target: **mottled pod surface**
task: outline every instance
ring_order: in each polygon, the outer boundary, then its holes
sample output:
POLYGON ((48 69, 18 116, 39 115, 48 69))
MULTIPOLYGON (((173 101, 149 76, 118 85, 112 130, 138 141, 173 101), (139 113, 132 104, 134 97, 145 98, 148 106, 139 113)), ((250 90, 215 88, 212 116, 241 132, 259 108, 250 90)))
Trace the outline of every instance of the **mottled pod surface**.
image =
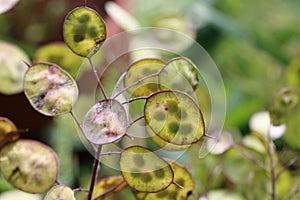
POLYGON ((69 12, 65 19, 63 29, 63 33, 64 39, 66 43, 72 51, 78 55, 85 57, 90 57, 96 53, 102 43, 106 38, 107 34, 106 31, 106 27, 104 22, 97 12, 89 8, 85 7, 79 7, 69 12))
POLYGON ((192 144, 197 142, 204 136, 205 132, 205 128, 203 116, 201 111, 198 106, 191 97, 184 93, 179 91, 166 90, 154 93, 148 98, 144 108, 144 113, 146 124, 152 131, 152 135, 154 133, 162 139, 169 143, 177 145, 187 145, 192 144))
POLYGON ((18 141, 6 145, 1 149, 0 154, 0 169, 2 174, 6 180, 16 188, 26 192, 33 193, 43 193, 50 189, 57 179, 58 174, 59 170, 59 165, 57 156, 53 150, 49 147, 39 142, 31 140, 18 140, 18 141))
POLYGON ((128 121, 126 111, 122 105, 118 101, 113 99, 108 99, 110 100, 105 100, 98 102, 93 106, 91 108, 86 114, 83 121, 82 126, 85 135, 89 141, 95 144, 105 144, 117 141, 120 138, 125 135, 128 125, 128 121))
POLYGON ((11 95, 19 93, 23 91, 23 78, 25 73, 27 69, 28 68, 24 62, 25 62, 29 63, 30 61, 28 57, 24 51, 20 48, 17 46, 4 41, 0 41, 0 78, 1 82, 0 87, 0 93, 7 95, 11 95))
POLYGON ((120 162, 120 166, 121 172, 125 180, 129 186, 135 190, 142 192, 157 192, 165 189, 172 183, 174 175, 172 169, 168 163, 150 150, 144 147, 138 146, 132 146, 127 148, 121 153, 120 162))
POLYGON ((44 199, 45 200, 76 200, 74 194, 73 190, 67 186, 63 185, 59 185, 52 187, 47 194, 44 199))
POLYGON ((37 63, 29 68, 26 73, 24 79, 24 92, 30 103, 36 110, 45 115, 54 116, 69 112, 77 100, 78 96, 78 89, 76 83, 71 76, 58 66, 54 64, 50 63, 37 63))
POLYGON ((142 59, 131 64, 128 69, 124 78, 124 85, 125 87, 129 87, 127 91, 131 94, 136 97, 141 96, 148 96, 157 91, 160 89, 158 83, 158 76, 153 77, 142 80, 144 78, 151 75, 159 72, 161 68, 165 65, 165 62, 159 59, 151 58, 147 58, 149 59, 142 59), (133 86, 131 88, 131 85, 135 85, 133 86), (138 84, 134 83, 138 82, 138 84))
POLYGON ((184 188, 180 188, 174 184, 171 184, 164 190, 154 193, 134 192, 135 196, 137 200, 187 200, 189 196, 191 196, 194 189, 195 185, 193 178, 189 171, 186 168, 175 162, 170 162, 170 164, 173 170, 174 174, 174 181, 178 184, 184 188))
POLYGON ((6 144, 12 141, 14 141, 18 139, 19 138, 19 134, 18 134, 16 125, 10 120, 4 117, 0 117, 0 148, 6 144))

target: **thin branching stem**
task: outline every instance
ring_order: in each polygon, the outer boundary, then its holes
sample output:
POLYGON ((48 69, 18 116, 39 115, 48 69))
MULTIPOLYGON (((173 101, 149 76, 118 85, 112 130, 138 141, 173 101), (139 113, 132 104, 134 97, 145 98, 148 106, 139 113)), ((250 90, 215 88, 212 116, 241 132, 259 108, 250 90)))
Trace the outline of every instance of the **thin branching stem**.
POLYGON ((89 190, 84 188, 78 187, 80 188, 77 188, 73 189, 73 191, 74 193, 79 192, 89 192, 89 190))
POLYGON ((92 61, 90 57, 89 56, 88 60, 93 71, 95 77, 96 77, 98 83, 99 89, 100 87, 101 92, 103 95, 106 101, 108 99, 105 91, 103 86, 101 82, 98 74, 95 68, 95 66, 94 66, 92 61))
POLYGON ((219 165, 215 167, 213 171, 212 169, 208 175, 206 180, 207 180, 206 190, 209 191, 212 187, 213 182, 216 178, 217 176, 221 174, 222 170, 222 165, 219 165))
POLYGON ((63 183, 58 179, 55 180, 56 184, 61 185, 63 183))
MULTIPOLYGON (((160 80, 159 76, 162 72, 168 65, 167 64, 165 65, 157 72, 144 77, 136 81, 130 85, 124 88, 118 92, 119 93, 114 94, 112 98, 116 98, 117 97, 127 90, 137 85, 143 81, 148 79, 151 78, 158 76, 158 83, 159 89, 161 89, 160 84, 160 80)), ((122 78, 123 78, 127 75, 126 74, 127 73, 122 74, 122 78)), ((118 83, 120 80, 119 78, 119 80, 118 83)))
POLYGON ((84 5, 82 6, 86 7, 87 5, 87 0, 84 0, 84 5))
POLYGON ((178 183, 174 181, 172 181, 172 185, 173 184, 179 188, 182 189, 184 189, 184 187, 178 183))
POLYGON ((125 181, 124 180, 122 181, 116 185, 107 190, 98 196, 93 199, 94 200, 96 200, 104 197, 108 194, 114 191, 124 183, 125 181))
POLYGON ((117 97, 127 90, 137 85, 143 81, 148 79, 151 78, 152 78, 159 75, 160 74, 160 70, 159 72, 155 73, 152 74, 144 77, 136 81, 130 85, 124 88, 117 93, 113 95, 112 99, 113 97, 113 99, 117 97))
POLYGON ((130 127, 135 123, 140 120, 144 118, 144 115, 140 116, 135 119, 129 124, 128 129, 130 127))
POLYGON ((211 135, 205 134, 202 136, 204 137, 215 140, 215 141, 219 141, 217 140, 219 139, 211 135))
MULTIPOLYGON (((100 161, 100 156, 102 148, 102 145, 99 145, 97 149, 96 154, 94 160, 92 175, 91 181, 90 183, 90 187, 88 191, 88 196, 87 200, 91 200, 92 198, 92 196, 97 175, 98 168, 100 161)), ((71 109, 70 113, 72 116, 74 120, 82 132, 83 133, 84 133, 79 121, 74 114, 72 110, 71 109)))
POLYGON ((267 169, 264 164, 260 161, 258 160, 250 154, 243 149, 237 144, 233 143, 235 144, 232 144, 232 146, 245 156, 247 158, 252 161, 257 165, 266 171, 267 171, 267 169))
POLYGON ((282 173, 293 165, 298 161, 300 160, 300 156, 298 156, 296 157, 291 160, 290 161, 288 164, 281 168, 281 169, 277 174, 276 178, 278 179, 282 173))
POLYGON ((100 157, 110 155, 118 155, 122 153, 120 152, 104 152, 106 153, 102 153, 99 155, 100 157))
POLYGON ((114 91, 112 96, 114 96, 114 92, 118 90, 121 83, 126 75, 126 72, 122 74, 121 77, 120 77, 115 85, 114 89, 112 90, 114 91))
POLYGON ((133 98, 127 101, 123 102, 122 101, 122 105, 131 103, 138 100, 146 100, 150 97, 146 96, 143 96, 139 97, 133 98))
POLYGON ((23 60, 23 62, 28 68, 28 70, 31 66, 29 63, 23 60))
POLYGON ((292 191, 286 199, 287 200, 293 200, 296 195, 300 192, 300 181, 293 189, 292 191))
POLYGON ((272 200, 277 200, 276 187, 276 183, 277 179, 276 174, 276 165, 274 157, 274 148, 270 134, 269 132, 267 139, 268 137, 268 152, 270 159, 270 165, 271 181, 271 196, 272 200))
POLYGON ((72 117, 76 123, 79 129, 81 130, 82 134, 84 134, 84 132, 81 126, 79 121, 75 115, 74 114, 72 110, 71 109, 70 113, 72 117))
POLYGON ((92 174, 88 196, 87 200, 92 200, 92 196, 94 189, 95 184, 97 176, 97 173, 100 161, 100 156, 102 149, 102 145, 99 145, 94 159, 93 169, 92 174))
POLYGON ((251 187, 250 189, 251 183, 252 181, 254 176, 254 172, 252 171, 251 171, 248 176, 247 181, 248 185, 247 188, 247 194, 248 200, 253 200, 253 193, 252 195, 253 191, 251 191, 251 187))

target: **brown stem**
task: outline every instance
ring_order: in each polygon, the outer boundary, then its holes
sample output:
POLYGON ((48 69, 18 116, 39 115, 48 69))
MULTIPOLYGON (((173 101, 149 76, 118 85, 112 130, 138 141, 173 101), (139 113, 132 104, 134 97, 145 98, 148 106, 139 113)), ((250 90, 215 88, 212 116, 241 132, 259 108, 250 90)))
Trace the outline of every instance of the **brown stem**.
POLYGON ((277 174, 276 178, 278 179, 283 172, 293 165, 298 161, 300 160, 300 156, 298 156, 296 157, 291 160, 290 161, 287 165, 282 168, 277 174))
POLYGON ((87 200, 92 200, 92 195, 94 190, 94 186, 96 181, 98 168, 100 162, 100 158, 99 158, 101 153, 102 147, 102 145, 99 145, 98 147, 94 161, 93 167, 92 176, 90 184, 89 192, 88 195, 87 200))
POLYGON ((300 184, 299 182, 297 186, 296 184, 296 188, 295 186, 294 188, 290 194, 286 199, 287 200, 293 200, 296 195, 297 195, 300 190, 300 184))
POLYGON ((101 199, 111 192, 115 191, 118 187, 122 185, 125 181, 124 180, 122 181, 116 185, 107 190, 92 200, 94 200, 101 199))
POLYGON ((137 85, 143 81, 156 76, 159 76, 159 71, 158 73, 154 73, 150 75, 144 77, 136 81, 130 85, 124 88, 117 93, 113 95, 112 99, 114 99, 120 95, 127 90, 137 85))
POLYGON ((108 99, 106 93, 102 84, 96 70, 90 57, 89 56, 88 60, 93 71, 95 77, 96 77, 98 83, 99 89, 100 87, 101 92, 103 95, 106 101, 108 99))
POLYGON ((73 189, 73 191, 74 193, 79 192, 90 192, 88 191, 90 190, 86 189, 80 187, 78 188, 73 189))
POLYGON ((123 102, 122 101, 122 105, 131 103, 137 100, 147 100, 148 98, 148 96, 143 96, 139 97, 133 98, 127 101, 123 102))
POLYGON ((252 161, 257 165, 266 171, 267 171, 267 170, 263 163, 258 160, 252 156, 252 155, 245 151, 237 144, 235 144, 231 145, 246 157, 250 160, 252 161))
POLYGON ((276 189, 276 183, 277 179, 275 170, 276 168, 276 164, 274 158, 274 150, 272 141, 270 135, 268 135, 268 151, 270 159, 270 164, 271 180, 271 187, 272 189, 271 194, 272 200, 277 200, 276 189))

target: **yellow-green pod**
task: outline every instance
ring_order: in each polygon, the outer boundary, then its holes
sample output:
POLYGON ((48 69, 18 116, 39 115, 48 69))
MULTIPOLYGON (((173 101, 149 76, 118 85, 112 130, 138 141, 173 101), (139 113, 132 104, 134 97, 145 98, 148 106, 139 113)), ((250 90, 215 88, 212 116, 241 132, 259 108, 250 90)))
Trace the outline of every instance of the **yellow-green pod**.
POLYGON ((0 151, 0 170, 5 179, 12 185, 16 188, 26 192, 33 193, 43 193, 50 189, 57 179, 59 170, 59 164, 57 156, 55 152, 49 147, 37 141, 31 140, 27 140, 23 139, 16 142, 5 145, 0 151))
POLYGON ((72 77, 65 71, 55 64, 51 63, 36 63, 29 68, 26 73, 24 79, 23 88, 24 86, 24 92, 32 107, 41 113, 48 116, 54 116, 66 113, 70 111, 77 100, 78 96, 78 89, 76 83, 72 77))
POLYGON ((199 141, 205 134, 205 126, 203 116, 201 110, 191 97, 184 93, 179 91, 163 90, 165 91, 160 91, 153 94, 148 98, 144 108, 144 113, 146 124, 154 133, 162 139, 169 143, 177 145, 187 145, 195 143, 199 141))
POLYGON ((183 187, 184 188, 180 188, 174 184, 169 185, 169 187, 164 190, 161 191, 156 193, 152 193, 134 192, 135 196, 138 200, 187 200, 189 196, 191 196, 193 192, 195 185, 194 181, 192 176, 186 168, 175 162, 170 162, 170 164, 174 172, 174 182, 183 187))
POLYGON ((74 195, 74 191, 70 188, 68 186, 62 185, 58 185, 51 188, 51 189, 47 194, 43 200, 76 200, 74 195))
POLYGON ((128 69, 124 78, 124 86, 126 87, 130 87, 126 90, 135 97, 142 96, 148 96, 153 93, 159 90, 158 80, 158 76, 151 77, 141 81, 143 78, 159 72, 161 68, 165 65, 165 62, 159 59, 153 58, 148 58, 146 59, 142 59, 130 65, 128 69), (140 81, 139 83, 135 85, 136 81, 140 81), (133 87, 129 86, 134 85, 133 87))
POLYGON ((173 181, 174 174, 172 169, 168 162, 164 160, 150 150, 144 147, 138 146, 132 146, 127 148, 121 153, 120 160, 120 168, 122 175, 129 186, 135 190, 142 192, 157 192, 163 190, 169 186, 173 181))
POLYGON ((97 12, 92 9, 85 7, 78 7, 68 13, 65 19, 63 29, 63 33, 64 39, 66 43, 73 52, 80 56, 86 57, 90 57, 96 53, 102 43, 107 37, 106 26, 102 18, 97 12))

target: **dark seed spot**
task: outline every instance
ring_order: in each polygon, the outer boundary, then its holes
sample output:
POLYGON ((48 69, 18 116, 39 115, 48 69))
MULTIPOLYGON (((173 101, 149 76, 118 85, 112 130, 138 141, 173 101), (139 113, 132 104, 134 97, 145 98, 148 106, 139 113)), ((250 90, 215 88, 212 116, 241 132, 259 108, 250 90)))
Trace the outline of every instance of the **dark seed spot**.
POLYGON ((177 195, 177 192, 171 192, 173 193, 169 193, 169 199, 176 199, 177 195))
POLYGON ((156 177, 159 178, 163 178, 165 173, 164 174, 164 170, 160 169, 161 170, 157 170, 154 172, 156 177))
POLYGON ((131 176, 132 174, 133 178, 139 178, 141 174, 139 173, 132 173, 131 176))
POLYGON ((165 191, 162 191, 156 194, 158 195, 156 195, 158 198, 159 199, 169 196, 167 195, 169 194, 168 191, 164 190, 165 191))
POLYGON ((155 83, 150 83, 148 84, 147 85, 147 89, 151 91, 153 91, 153 92, 158 90, 158 85, 155 83))
POLYGON ((75 35, 83 35, 84 36, 85 35, 87 30, 87 26, 84 24, 81 25, 80 23, 79 25, 75 25, 72 30, 72 33, 75 35))
POLYGON ((33 102, 35 106, 39 109, 42 109, 44 107, 45 103, 44 99, 42 99, 39 97, 37 98, 33 101, 33 102))
POLYGON ((84 40, 84 39, 83 35, 75 35, 74 34, 73 39, 75 42, 80 42, 84 40))
POLYGON ((191 133, 192 129, 192 125, 188 124, 183 124, 182 126, 181 124, 180 131, 180 132, 184 134, 188 134, 191 133))
POLYGON ((187 197, 191 195, 192 195, 193 191, 192 193, 192 190, 191 190, 187 192, 187 197))
POLYGON ((176 113, 178 110, 178 102, 174 101, 168 101, 167 103, 168 111, 172 113, 176 113))
POLYGON ((181 144, 183 144, 184 145, 189 144, 188 141, 189 140, 185 137, 183 137, 182 140, 181 144))
POLYGON ((135 164, 138 166, 136 167, 140 167, 144 166, 145 162, 142 156, 140 155, 134 155, 133 159, 135 164))
MULTIPOLYGON (((182 109, 177 112, 180 112, 180 114, 181 118, 179 119, 185 119, 187 116, 187 114, 185 110, 182 109)), ((177 113, 177 114, 178 114, 179 113, 177 113)))
POLYGON ((150 173, 143 173, 141 177, 140 177, 143 182, 149 182, 153 179, 152 178, 150 173))
POLYGON ((88 35, 92 38, 96 38, 98 36, 98 32, 96 27, 95 26, 91 26, 88 30, 88 35))
POLYGON ((81 15, 78 19, 79 22, 82 23, 87 23, 88 22, 90 18, 88 14, 83 14, 85 15, 81 15))
POLYGON ((168 124, 169 131, 173 133, 177 133, 177 132, 179 129, 179 124, 176 122, 172 122, 168 124))
MULTIPOLYGON (((185 181, 181 178, 177 180, 176 179, 176 183, 180 184, 178 185, 184 186, 185 181)), ((182 175, 183 175, 183 174, 182 173, 182 175)))
POLYGON ((154 113, 154 119, 160 121, 165 120, 166 117, 164 112, 160 111, 158 111, 154 113))
POLYGON ((58 64, 62 62, 63 58, 63 56, 59 55, 50 55, 48 58, 48 59, 50 62, 58 64))

